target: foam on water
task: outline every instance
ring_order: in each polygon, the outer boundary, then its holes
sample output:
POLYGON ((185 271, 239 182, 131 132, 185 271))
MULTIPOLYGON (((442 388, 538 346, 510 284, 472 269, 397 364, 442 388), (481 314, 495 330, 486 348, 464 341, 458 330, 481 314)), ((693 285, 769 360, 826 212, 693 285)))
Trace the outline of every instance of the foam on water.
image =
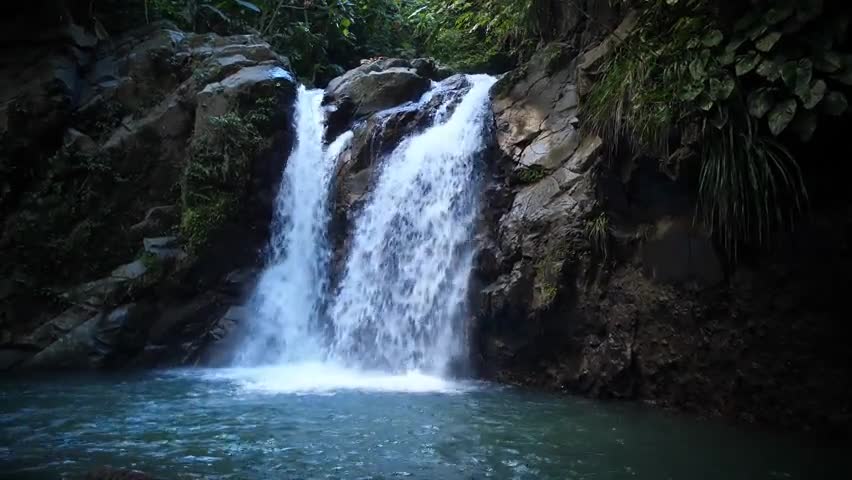
POLYGON ((475 75, 436 84, 421 99, 377 115, 385 121, 396 112, 420 109, 440 97, 430 128, 409 133, 395 150, 377 161, 371 190, 357 216, 339 287, 330 285, 329 265, 331 254, 327 238, 333 175, 353 136, 349 131, 328 146, 324 145, 326 115, 320 90, 300 89, 295 109, 296 146, 287 163, 277 201, 268 262, 250 305, 254 314, 235 368, 209 374, 213 377, 232 379, 248 390, 287 393, 334 392, 342 389, 401 392, 451 392, 466 388, 443 378, 451 365, 466 357, 465 305, 473 255, 472 239, 479 205, 477 182, 479 157, 486 147, 486 135, 490 122, 489 91, 496 79, 483 75, 475 75), (458 85, 469 84, 466 93, 458 85))
POLYGON ((474 384, 454 381, 416 371, 409 371, 402 374, 394 375, 379 371, 367 371, 355 368, 349 368, 327 362, 309 362, 274 366, 243 368, 239 367, 206 371, 203 376, 210 380, 224 380, 236 382, 243 391, 250 392, 286 394, 331 394, 343 391, 418 393, 442 393, 446 394, 467 392, 475 388, 474 384))

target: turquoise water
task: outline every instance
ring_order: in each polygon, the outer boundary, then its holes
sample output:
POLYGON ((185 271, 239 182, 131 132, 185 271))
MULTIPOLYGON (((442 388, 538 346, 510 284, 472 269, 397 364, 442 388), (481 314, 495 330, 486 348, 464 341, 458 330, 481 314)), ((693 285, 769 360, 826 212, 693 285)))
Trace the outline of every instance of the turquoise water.
POLYGON ((655 479, 795 479, 852 478, 846 449, 817 446, 802 438, 765 434, 624 404, 599 403, 566 396, 528 392, 477 383, 451 383, 427 377, 413 376, 386 378, 306 370, 283 370, 161 372, 129 377, 3 379, 0 397, 0 478, 29 479, 76 478, 81 473, 103 465, 139 469, 165 478, 278 479, 655 479))

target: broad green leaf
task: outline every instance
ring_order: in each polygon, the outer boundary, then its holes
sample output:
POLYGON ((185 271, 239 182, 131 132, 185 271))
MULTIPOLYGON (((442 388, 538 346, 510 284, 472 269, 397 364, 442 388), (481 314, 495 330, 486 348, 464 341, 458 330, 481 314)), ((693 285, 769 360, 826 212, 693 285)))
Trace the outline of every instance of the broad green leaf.
POLYGON ((823 51, 813 57, 814 67, 817 70, 824 73, 834 73, 841 69, 843 65, 843 61, 841 57, 837 52, 831 51, 823 51))
POLYGON ((848 101, 846 97, 842 92, 832 91, 827 94, 822 104, 822 109, 826 114, 834 116, 839 116, 846 112, 848 108, 848 101))
POLYGON ((705 35, 702 40, 703 45, 707 47, 715 47, 721 44, 724 37, 722 32, 719 30, 712 30, 705 35))
POLYGON ((734 51, 730 51, 726 49, 718 58, 719 64, 723 66, 730 66, 735 62, 736 58, 734 51))
POLYGON ((753 51, 746 54, 739 56, 737 60, 735 68, 737 76, 742 76, 747 74, 751 72, 758 65, 761 60, 760 55, 753 51))
POLYGON ((736 33, 731 39, 725 46, 725 50, 729 52, 735 52, 746 42, 747 38, 745 34, 741 33, 736 33))
POLYGON ((805 109, 810 110, 817 106, 821 102, 825 95, 827 90, 827 84, 822 80, 816 80, 807 91, 806 95, 798 97, 802 100, 803 105, 805 109))
POLYGON ((701 58, 695 58, 690 62, 689 66, 689 70, 691 75, 694 80, 699 81, 703 81, 706 77, 706 61, 701 58))
POLYGON ((811 140, 816 130, 818 121, 818 116, 816 113, 809 111, 802 111, 797 114, 790 127, 799 137, 803 142, 807 142, 811 140))
POLYGON ((800 98, 806 95, 810 89, 813 73, 813 65, 810 59, 803 59, 798 62, 796 72, 796 81, 794 91, 800 98))
POLYGON ((769 27, 764 23, 761 22, 751 28, 748 33, 748 38, 753 41, 757 40, 760 37, 765 34, 769 27))
POLYGON ((682 100, 687 101, 692 101, 696 99, 704 90, 703 83, 693 82, 682 91, 681 91, 679 96, 682 100))
POLYGON ((714 100, 706 93, 702 93, 698 100, 698 106, 701 110, 706 111, 710 111, 714 104, 714 100))
POLYGON ((727 75, 723 75, 722 77, 711 79, 709 85, 709 94, 713 99, 718 101, 727 100, 733 92, 735 85, 733 78, 727 75))
POLYGON ((771 82, 775 81, 781 77, 781 72, 782 62, 776 59, 764 59, 756 69, 757 73, 771 82))
POLYGON ((718 101, 719 100, 724 100, 721 96, 721 92, 722 88, 721 81, 718 79, 714 78, 710 80, 709 85, 708 93, 710 97, 714 100, 718 101))
POLYGON ((782 34, 779 32, 771 32, 766 35, 756 42, 755 46, 759 51, 764 52, 768 52, 772 50, 772 49, 781 38, 782 34))
POLYGON ((779 103, 768 113, 768 122, 771 133, 776 136, 780 135, 788 126, 795 116, 797 109, 797 100, 790 98, 779 103))
POLYGON ((782 78, 785 84, 789 88, 800 97, 805 95, 810 86, 813 73, 813 67, 812 62, 808 59, 802 59, 798 61, 790 61, 784 64, 782 68, 782 78))
POLYGON ((761 119, 771 110, 774 104, 774 94, 770 89, 762 88, 754 91, 749 94, 747 100, 749 113, 753 118, 761 119))

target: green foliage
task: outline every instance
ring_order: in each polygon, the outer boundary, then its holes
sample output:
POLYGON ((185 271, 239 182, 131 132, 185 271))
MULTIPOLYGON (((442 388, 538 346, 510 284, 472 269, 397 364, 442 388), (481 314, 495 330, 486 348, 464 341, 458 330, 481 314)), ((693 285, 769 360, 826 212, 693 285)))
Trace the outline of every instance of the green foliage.
POLYGON ((614 149, 622 141, 634 150, 667 157, 678 136, 686 146, 700 139, 701 176, 697 218, 718 235, 733 254, 739 241, 762 244, 780 227, 789 227, 808 197, 798 167, 784 144, 794 138, 808 142, 825 115, 844 115, 848 109, 844 79, 852 77, 852 57, 834 49, 843 45, 849 15, 844 11, 829 13, 818 0, 797 2, 786 0, 755 2, 732 28, 720 23, 713 3, 694 0, 646 0, 639 3, 640 17, 637 27, 605 63, 602 75, 583 104, 591 129, 609 139, 614 149), (679 125, 694 124, 701 126, 699 139, 685 139, 679 125))
POLYGON ((231 218, 236 209, 237 201, 231 196, 224 193, 215 198, 208 198, 208 202, 184 208, 180 226, 180 231, 189 253, 196 253, 207 244, 211 235, 231 218))
POLYGON ((183 28, 198 31, 215 31, 219 33, 253 33, 261 35, 277 50, 288 56, 297 75, 308 84, 327 80, 358 64, 359 59, 377 56, 414 56, 415 50, 411 40, 409 24, 403 16, 403 9, 414 0, 257 0, 253 1, 233 0, 208 1, 202 0, 147 0, 148 21, 163 17, 173 21, 183 28))
POLYGON ((519 181, 525 184, 532 184, 536 183, 544 178, 549 174, 543 167, 536 165, 534 166, 522 168, 517 175, 519 181))
POLYGON ((608 215, 602 213, 586 223, 585 229, 587 238, 592 246, 592 250, 595 255, 606 261, 609 255, 610 228, 608 215))
POLYGON ((807 193, 799 167, 786 148, 773 138, 759 134, 757 120, 746 111, 742 110, 733 115, 722 129, 712 128, 705 129, 702 141, 702 162, 699 184, 697 217, 701 223, 719 238, 732 256, 736 256, 739 243, 744 241, 754 245, 763 245, 777 226, 791 226, 807 201, 807 193))
POLYGON ((545 2, 541 0, 489 0, 477 1, 463 0, 447 1, 425 0, 406 1, 406 17, 412 23, 416 41, 426 53, 453 67, 461 69, 480 69, 490 67, 503 56, 525 57, 531 53, 539 39, 540 16, 545 2))
POLYGON ((251 110, 242 115, 232 113, 210 118, 208 129, 192 143, 190 159, 185 168, 182 183, 182 196, 183 212, 181 224, 181 232, 190 252, 195 252, 208 241, 209 235, 229 220, 236 209, 240 197, 248 185, 252 160, 265 148, 266 142, 261 132, 268 128, 275 103, 274 99, 259 99, 251 110))

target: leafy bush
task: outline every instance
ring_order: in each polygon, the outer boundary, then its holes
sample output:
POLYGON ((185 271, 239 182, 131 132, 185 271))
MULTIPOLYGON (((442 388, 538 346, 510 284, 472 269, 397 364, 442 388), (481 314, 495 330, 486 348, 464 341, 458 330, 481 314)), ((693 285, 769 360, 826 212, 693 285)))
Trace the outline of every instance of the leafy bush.
POLYGON ((696 218, 719 236, 733 255, 739 242, 764 244, 779 227, 790 227, 806 201, 807 194, 799 167, 785 146, 792 140, 789 134, 795 133, 800 141, 810 140, 821 117, 842 115, 848 109, 845 91, 852 78, 852 56, 835 50, 845 39, 849 14, 824 10, 822 0, 755 2, 734 26, 726 26, 712 2, 693 0, 641 0, 639 25, 604 64, 601 77, 582 105, 591 129, 609 139, 612 146, 624 142, 634 150, 666 157, 680 144, 696 149, 701 163, 696 218), (683 125, 694 125, 699 134, 690 139, 683 125))

